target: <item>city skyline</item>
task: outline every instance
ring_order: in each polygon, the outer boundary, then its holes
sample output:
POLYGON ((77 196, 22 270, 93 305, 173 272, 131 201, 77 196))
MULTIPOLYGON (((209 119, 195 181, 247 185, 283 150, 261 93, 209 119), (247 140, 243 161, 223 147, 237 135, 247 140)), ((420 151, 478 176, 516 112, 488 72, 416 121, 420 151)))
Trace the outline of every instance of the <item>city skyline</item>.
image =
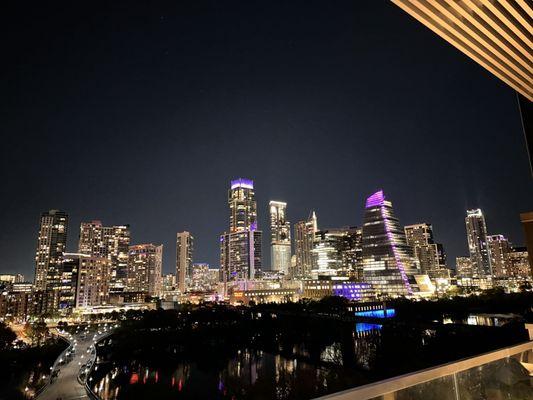
MULTIPOLYGON (((268 200, 277 199, 289 203, 291 223, 306 219, 311 210, 316 210, 323 228, 362 224, 363 199, 381 187, 392 197, 402 225, 430 222, 451 259, 467 254, 464 238, 464 211, 480 207, 486 215, 489 233, 504 234, 515 244, 523 243, 519 214, 530 210, 533 196, 527 158, 514 91, 389 2, 338 2, 335 6, 312 2, 271 3, 261 13, 249 6, 194 10, 179 4, 165 4, 154 8, 110 6, 104 23, 96 10, 86 9, 87 23, 72 28, 69 7, 43 11, 50 19, 42 22, 38 7, 25 17, 24 27, 14 18, 7 24, 15 39, 6 50, 8 82, 2 107, 5 114, 3 157, 6 194, 0 201, 0 215, 6 228, 0 234, 1 272, 34 273, 35 227, 40 213, 53 208, 69 212, 71 229, 67 249, 75 251, 79 222, 100 219, 110 226, 130 224, 133 243, 156 242, 165 245, 164 272, 173 271, 174 233, 187 229, 196 237, 198 260, 218 265, 217 237, 226 224, 225 196, 228 182, 238 176, 252 177, 257 183, 259 226, 268 227, 268 200), (87 45, 93 40, 108 43, 109 48, 87 45), (94 60, 99 60, 100 74, 93 71, 94 60), (93 24, 98 24, 99 38, 94 38, 93 24), (220 43, 213 30, 227 39, 220 43), (394 74, 386 69, 392 62, 394 74), (142 40, 149 33, 153 40, 142 40)), ((264 239, 266 265, 270 256, 264 239)))
MULTIPOLYGON (((229 199, 230 211, 236 207, 231 206, 232 202, 232 194, 242 186, 247 190, 249 189, 252 194, 252 216, 249 221, 246 215, 246 221, 241 229, 244 233, 248 229, 253 231, 257 229, 261 236, 261 230, 257 222, 262 213, 257 211, 259 208, 256 203, 254 181, 251 179, 238 178, 230 181, 229 199), (253 225, 253 229, 249 228, 253 225)), ((271 257, 265 256, 270 252, 272 233, 272 226, 266 227, 267 237, 261 239, 262 254, 260 258, 262 261, 262 269, 266 271, 275 270, 271 268, 271 257)), ((77 249, 73 249, 67 248, 66 253, 74 253, 77 251, 83 253, 82 247, 83 237, 87 228, 94 229, 95 226, 101 228, 103 224, 98 220, 93 220, 89 222, 82 221, 80 224, 80 230, 73 229, 80 232, 77 238, 77 249)), ((466 252, 462 254, 458 254, 449 258, 444 249, 447 259, 445 265, 449 270, 454 270, 456 265, 455 262, 456 257, 473 257, 469 252, 468 246, 470 237, 467 224, 463 238, 466 244, 466 252)), ((486 223, 481 209, 467 209, 463 220, 468 221, 469 217, 481 215, 483 219, 483 226, 485 237, 502 236, 486 228, 486 223)), ((364 224, 362 223, 357 225, 343 224, 336 226, 323 226, 318 230, 325 231, 342 228, 347 230, 349 226, 356 228, 361 229, 364 224)), ((401 228, 407 230, 414 227, 427 225, 431 231, 431 235, 433 235, 433 230, 431 222, 424 221, 411 224, 400 224, 401 228)), ((287 202, 271 201, 268 202, 267 211, 264 213, 268 214, 269 222, 272 223, 272 217, 271 213, 273 204, 287 206, 287 202)), ((64 210, 53 210, 41 212, 42 217, 57 213, 70 219, 70 215, 64 210)), ((198 257, 195 253, 194 261, 207 264, 216 269, 220 268, 220 263, 210 263, 203 260, 202 256, 198 257)), ((520 247, 525 246, 525 241, 517 242, 506 239, 512 247, 520 247)), ((176 274, 176 258, 173 259, 174 263, 173 270, 167 271, 162 266, 162 274, 172 273, 176 274)), ((124 226, 114 226, 110 228, 103 228, 108 230, 128 228, 128 240, 130 240, 129 225, 124 226)), ((295 257, 297 253, 295 242, 291 247, 291 255, 295 257)), ((102 246, 100 240, 91 239, 97 249, 102 246)), ((308 218, 295 222, 300 223, 309 220, 311 214, 315 214, 313 209, 308 218)), ((230 216, 230 229, 233 224, 234 217, 231 211, 230 216)), ((295 226, 290 227, 289 235, 292 236, 295 226)), ((65 230, 72 232, 73 228, 67 225, 65 230)), ((372 196, 376 195, 383 192, 382 188, 372 196)), ((442 242, 439 246, 446 248, 446 244, 442 242)), ((20 271, 6 271, 6 273, 17 273, 20 271)), ((137 242, 133 238, 132 245, 135 246, 137 242)), ((221 240, 220 235, 216 244, 219 244, 221 240)), ((193 235, 193 233, 183 232, 189 235, 193 235)), ((165 257, 163 257, 163 265, 165 265, 165 257)), ((412 248, 416 253, 416 246, 412 248)), ((24 275, 29 277, 32 273, 24 275)), ((173 245, 177 246, 176 241, 173 245)), ((34 263, 34 272, 36 271, 34 263)), ((178 240, 180 234, 178 232, 178 240)), ((505 234, 506 238, 509 236, 505 234)), ((174 250, 178 251, 176 247, 174 250)), ((367 198, 366 204, 368 204, 367 198)))
MULTIPOLYGON (((88 219, 82 219, 79 227, 72 227, 69 223, 67 228, 70 233, 68 236, 67 253, 75 253, 81 250, 77 247, 81 246, 81 234, 75 234, 81 230, 83 234, 84 226, 90 226, 95 223, 101 225, 100 220, 93 220, 87 223, 88 219), (75 242, 75 245, 70 245, 71 240, 75 242)), ((269 234, 262 238, 262 264, 263 270, 270 270, 271 265, 270 242, 271 229, 268 225, 265 230, 269 234)), ((175 254, 176 248, 176 243, 174 239, 174 248, 169 249, 174 252, 174 256, 164 252, 163 260, 162 273, 176 273, 176 259, 175 254), (169 262, 174 264, 166 269, 169 262), (170 261, 166 259, 173 257, 170 261)), ((455 267, 455 257, 469 257, 468 242, 468 234, 466 228, 462 235, 458 235, 465 241, 465 251, 448 257, 448 252, 446 251, 446 255, 448 258, 446 265, 452 271, 455 267)), ((220 260, 213 262, 204 261, 207 257, 199 255, 195 252, 194 262, 207 263, 212 268, 220 268, 220 260)), ((261 205, 256 206, 259 211, 254 210, 258 215, 258 219, 264 213, 269 224, 270 222, 270 210, 272 201, 269 201, 265 209, 261 213, 261 205)), ((325 225, 321 226, 320 230, 336 229, 340 227, 356 226, 362 228, 362 222, 359 224, 342 223, 335 226, 325 225)), ((31 271, 20 271, 11 269, 0 272, 7 273, 21 273, 29 279, 35 272, 35 259, 31 271)), ((410 224, 402 224, 402 229, 415 225, 424 224, 433 224, 430 222, 421 220, 410 224)), ((526 246, 523 237, 519 241, 507 240, 515 247, 526 246)), ((50 212, 58 211, 67 215, 70 222, 72 218, 68 211, 62 210, 51 209, 50 212)), ((135 233, 133 229, 131 242, 132 246, 143 241, 135 241, 135 233)), ((487 236, 496 235, 495 231, 487 229, 487 236)), ((291 249, 291 254, 295 256, 295 244, 293 243, 291 249)), ((463 221, 463 225, 465 216, 468 216, 470 210, 464 210, 463 221)), ((212 243, 213 247, 217 247, 218 242, 217 237, 212 243)), ((157 240, 152 242, 165 243, 165 240, 157 240)), ((293 234, 294 226, 290 226, 292 236, 293 234)), ((511 236, 504 231, 504 235, 508 238, 511 236)), ((50 211, 44 211, 40 214, 45 215, 50 211)), ((320 207, 316 207, 310 212, 314 212, 320 207)), ((122 228, 122 226, 115 226, 111 228, 122 228)), ((446 250, 447 248, 446 243, 442 243, 446 250)), ((302 218, 301 221, 307 220, 307 218, 302 218)), ((250 181, 253 188, 253 180, 250 181)), ((129 224, 125 225, 130 229, 129 224)), ((236 180, 231 180, 231 184, 236 180)), ((194 231, 190 233, 194 236, 194 231)), ((146 240, 143 242, 148 242, 151 240, 146 240)))
POLYGON ((0 362, 9 373, 0 375, 0 399, 91 399, 110 400, 158 398, 242 400, 261 399, 519 398, 533 389, 533 8, 524 0, 422 0, 161 1, 59 2, 8 2, 5 12, 0 108, 2 119, 2 195, 0 199, 0 362))

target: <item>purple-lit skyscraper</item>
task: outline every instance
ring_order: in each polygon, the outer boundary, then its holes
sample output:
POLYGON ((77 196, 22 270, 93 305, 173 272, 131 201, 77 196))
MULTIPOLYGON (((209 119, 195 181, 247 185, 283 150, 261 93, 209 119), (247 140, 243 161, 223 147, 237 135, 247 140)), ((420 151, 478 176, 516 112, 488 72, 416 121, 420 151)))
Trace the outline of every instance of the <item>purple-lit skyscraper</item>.
POLYGON ((230 211, 230 217, 229 232, 224 232, 220 237, 220 265, 222 276, 224 281, 253 279, 257 270, 260 270, 262 266, 262 232, 258 230, 257 219, 257 204, 255 200, 254 186, 254 182, 248 179, 240 178, 232 181, 228 194, 228 203, 230 211))
POLYGON ((362 232, 362 245, 363 273, 365 282, 372 284, 376 294, 389 297, 409 295, 413 293, 413 288, 409 278, 413 275, 418 273, 418 265, 413 255, 411 247, 407 245, 405 234, 393 212, 392 203, 385 199, 384 192, 380 190, 369 197, 366 202, 364 221, 362 232))

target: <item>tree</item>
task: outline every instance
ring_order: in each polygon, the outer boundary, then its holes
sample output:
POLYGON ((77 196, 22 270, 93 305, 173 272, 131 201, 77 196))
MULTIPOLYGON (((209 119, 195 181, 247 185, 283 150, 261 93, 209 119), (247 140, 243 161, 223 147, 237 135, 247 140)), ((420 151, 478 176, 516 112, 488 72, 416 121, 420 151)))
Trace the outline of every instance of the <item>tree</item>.
POLYGON ((0 351, 2 351, 8 349, 15 340, 17 337, 15 333, 14 333, 12 329, 2 322, 0 322, 0 351))
POLYGON ((31 324, 27 323, 24 329, 25 334, 31 341, 33 345, 40 346, 45 338, 48 336, 49 332, 48 328, 46 324, 43 319, 39 319, 41 320, 35 322, 31 324))

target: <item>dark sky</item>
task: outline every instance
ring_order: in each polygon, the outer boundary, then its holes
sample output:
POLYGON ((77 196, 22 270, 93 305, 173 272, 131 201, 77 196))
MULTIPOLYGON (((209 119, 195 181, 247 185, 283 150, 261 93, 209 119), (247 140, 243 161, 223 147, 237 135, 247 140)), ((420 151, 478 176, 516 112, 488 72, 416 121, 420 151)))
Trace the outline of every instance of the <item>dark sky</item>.
MULTIPOLYGON (((248 177, 255 180, 260 226, 268 236, 267 205, 270 199, 287 201, 290 222, 303 219, 315 208, 321 228, 361 224, 365 197, 383 187, 402 223, 432 222, 437 240, 443 242, 450 258, 466 253, 464 215, 467 208, 480 207, 485 211, 489 233, 505 233, 517 245, 523 242, 519 213, 533 207, 533 189, 514 92, 387 0, 347 1, 192 1, 22 2, 2 13, 2 64, 0 107, 2 143, 2 193, 0 199, 0 272, 22 272, 32 277, 39 214, 50 208, 65 209, 70 215, 69 251, 76 251, 80 220, 100 219, 106 224, 131 224, 133 243, 148 242, 164 243, 164 271, 173 270, 176 231, 189 230, 196 236, 195 260, 218 266, 218 234, 228 227, 227 188, 232 177, 248 177)), ((267 239, 263 244, 269 266, 267 239)))

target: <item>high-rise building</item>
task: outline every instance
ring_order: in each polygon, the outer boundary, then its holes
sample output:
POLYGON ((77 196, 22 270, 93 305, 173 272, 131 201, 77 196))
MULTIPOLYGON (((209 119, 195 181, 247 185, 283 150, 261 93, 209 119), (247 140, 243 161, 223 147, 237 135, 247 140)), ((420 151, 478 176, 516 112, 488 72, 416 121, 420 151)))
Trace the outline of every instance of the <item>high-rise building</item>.
POLYGON ((413 248, 414 255, 419 261, 421 272, 427 274, 431 275, 435 273, 439 270, 445 268, 445 254, 442 245, 435 243, 433 233, 432 225, 427 223, 421 223, 404 227, 407 243, 409 245, 413 248))
POLYGON ((487 240, 487 230, 484 215, 480 209, 467 210, 467 212, 465 220, 468 244, 474 277, 483 277, 492 275, 492 270, 489 250, 487 240))
POLYGON ((145 244, 137 245, 129 246, 128 270, 127 287, 128 291, 140 292, 144 292, 151 296, 158 297, 161 291, 162 269, 162 261, 163 245, 145 244))
POLYGON ((219 237, 220 243, 220 259, 222 275, 224 281, 243 279, 253 279, 256 272, 262 268, 262 232, 258 230, 257 217, 257 205, 255 199, 254 185, 252 180, 240 178, 232 181, 228 194, 228 203, 230 211, 230 217, 229 232, 225 232, 219 237))
POLYGON ((348 276, 361 282, 364 278, 363 273, 362 250, 362 227, 349 227, 347 228, 341 228, 345 233, 342 253, 343 263, 343 267, 347 272, 348 276))
POLYGON ((509 265, 508 276, 516 278, 528 278, 533 276, 530 265, 528 255, 529 257, 527 248, 523 247, 515 247, 509 254, 509 265))
POLYGON ((492 269, 492 273, 494 277, 498 278, 507 277, 509 272, 510 263, 510 259, 509 257, 512 250, 512 247, 510 243, 507 238, 502 235, 489 235, 487 239, 492 269))
POLYGON ((313 211, 308 219, 309 220, 297 222, 294 226, 295 252, 295 269, 292 274, 295 278, 309 278, 314 265, 312 252, 314 244, 315 235, 318 230, 317 218, 315 212, 313 211))
POLYGON ((219 279, 219 270, 209 268, 209 264, 205 263, 195 263, 192 268, 191 285, 191 290, 199 292, 208 292, 216 289, 219 279))
POLYGON ((231 186, 228 192, 228 203, 230 210, 230 223, 229 232, 238 232, 250 230, 257 230, 257 204, 255 200, 254 184, 252 180, 241 178, 231 181, 231 186))
POLYGON ((313 276, 324 276, 341 275, 362 280, 362 229, 355 227, 346 227, 336 229, 320 230, 315 233, 313 247, 311 251, 313 259, 313 276))
POLYGON ((525 244, 527 249, 529 260, 529 264, 531 269, 530 272, 533 277, 533 211, 529 212, 523 213, 520 216, 524 232, 525 240, 525 244))
POLYGON ((276 201, 270 201, 269 205, 270 213, 271 247, 271 269, 274 271, 280 272, 288 276, 290 271, 291 255, 291 237, 290 224, 286 218, 286 211, 287 203, 276 201))
POLYGON ((109 301, 109 285, 111 278, 111 262, 108 258, 90 256, 79 253, 79 265, 77 273, 77 284, 75 302, 77 308, 82 308, 106 305, 109 301))
POLYGON ((338 270, 342 269, 343 263, 342 251, 344 238, 344 232, 337 230, 320 230, 315 233, 313 248, 311 251, 314 262, 313 270, 313 274, 318 275, 336 275, 338 270))
POLYGON ((40 220, 40 224, 36 254, 36 262, 34 283, 37 290, 53 289, 59 286, 61 257, 66 250, 67 236, 68 215, 63 211, 55 210, 42 213, 40 220))
POLYGON ((177 233, 176 248, 176 281, 178 290, 183 294, 187 288, 187 281, 192 277, 193 255, 193 249, 194 239, 190 232, 185 231, 177 233))
POLYGON ((256 273, 261 270, 262 264, 262 248, 261 244, 262 240, 262 231, 245 231, 225 233, 220 236, 220 252, 221 256, 220 261, 223 279, 225 281, 253 279, 256 277, 256 273))
POLYGON ((79 253, 96 257, 106 258, 110 261, 111 269, 111 279, 110 286, 113 288, 122 288, 126 285, 128 257, 128 249, 130 242, 130 230, 129 225, 109 226, 103 226, 101 221, 95 220, 88 222, 82 222, 80 225, 80 234, 78 248, 79 253))
POLYGON ((161 287, 162 292, 171 292, 175 290, 176 288, 176 274, 172 273, 173 274, 166 274, 162 276, 162 280, 161 287))
POLYGON ((378 295, 391 296, 411 295, 413 291, 411 276, 418 273, 417 262, 414 257, 412 249, 406 242, 405 234, 393 212, 392 203, 385 198, 384 193, 380 190, 372 195, 366 200, 364 220, 362 231, 362 251, 364 280, 372 285, 378 295))
POLYGON ((75 307, 77 303, 76 300, 78 284, 78 272, 80 268, 80 260, 83 255, 76 253, 64 253, 61 264, 61 283, 59 297, 59 310, 68 311, 75 307))
POLYGON ((455 272, 457 277, 462 278, 472 278, 474 274, 472 268, 472 262, 470 257, 456 257, 456 263, 455 272))

